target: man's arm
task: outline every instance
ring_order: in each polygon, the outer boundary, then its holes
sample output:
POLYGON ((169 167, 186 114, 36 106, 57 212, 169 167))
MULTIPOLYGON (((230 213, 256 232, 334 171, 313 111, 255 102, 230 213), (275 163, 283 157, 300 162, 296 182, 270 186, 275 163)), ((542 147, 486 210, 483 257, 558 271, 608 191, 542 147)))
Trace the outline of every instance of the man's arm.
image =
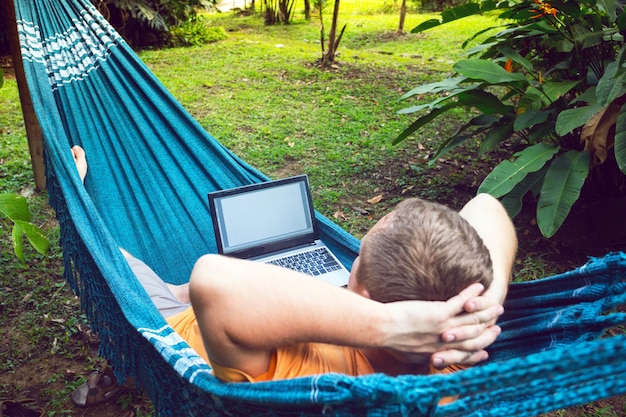
POLYGON ((474 227, 488 249, 493 263, 493 282, 483 296, 501 305, 505 300, 512 275, 512 270, 517 250, 517 239, 515 229, 505 209, 497 199, 487 194, 479 194, 467 203, 459 213, 464 218, 474 227))
POLYGON ((366 348, 386 347, 403 353, 417 362, 425 362, 434 352, 450 349, 461 352, 449 362, 477 361, 484 358, 482 349, 492 343, 500 332, 496 325, 487 331, 477 322, 494 320, 502 311, 498 305, 475 314, 461 314, 467 301, 476 297, 483 289, 481 285, 474 285, 447 302, 408 301, 384 304, 367 299, 349 291, 287 269, 215 255, 206 255, 198 260, 192 272, 190 283, 191 299, 210 360, 222 366, 235 368, 254 376, 267 371, 272 353, 278 347, 301 342, 318 342, 366 348), (441 340, 442 331, 452 328, 462 329, 454 342, 446 343, 441 340))
MULTIPOLYGON (((515 229, 505 209, 498 200, 487 194, 479 194, 467 203, 458 213, 474 227, 488 249, 492 260, 494 277, 491 285, 481 296, 470 298, 465 304, 464 308, 469 317, 479 318, 484 325, 484 331, 489 333, 495 325, 497 318, 487 319, 490 310, 497 306, 503 304, 507 294, 517 249, 517 239, 515 229)), ((455 363, 455 358, 464 357, 468 358, 464 363, 476 362, 487 358, 484 351, 471 352, 467 350, 459 350, 455 348, 442 350, 432 355, 431 361, 435 367, 441 368, 451 363, 455 363)), ((476 330, 467 326, 447 330, 442 333, 442 340, 449 341, 481 336, 472 336, 471 332, 476 330)))

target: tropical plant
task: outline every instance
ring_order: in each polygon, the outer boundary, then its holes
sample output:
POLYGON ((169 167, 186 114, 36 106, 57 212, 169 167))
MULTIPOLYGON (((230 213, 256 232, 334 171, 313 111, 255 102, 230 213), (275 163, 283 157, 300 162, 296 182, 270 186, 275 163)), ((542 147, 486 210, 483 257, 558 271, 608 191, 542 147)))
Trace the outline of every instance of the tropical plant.
POLYGON ((131 44, 139 46, 156 43, 159 36, 165 40, 160 41, 165 43, 170 28, 176 27, 196 17, 196 9, 201 8, 209 9, 217 4, 218 0, 171 0, 167 1, 153 0, 91 0, 98 8, 107 20, 112 23, 115 27, 131 44), (145 37, 151 39, 146 42, 145 37))
POLYGON ((23 239, 25 235, 30 243, 39 253, 46 254, 49 247, 49 242, 44 232, 38 227, 31 223, 31 215, 27 205, 26 199, 21 195, 5 193, 0 195, 0 217, 4 217, 13 223, 12 232, 12 241, 14 252, 21 264, 25 264, 23 239))
POLYGON ((199 46, 210 43, 219 41, 225 39, 227 36, 223 27, 211 27, 202 16, 197 16, 171 29, 170 32, 172 36, 171 43, 172 46, 199 46))
MULTIPOLYGON (((499 11, 500 30, 467 52, 467 58, 453 64, 454 75, 442 81, 420 86, 405 94, 402 99, 431 95, 432 101, 403 109, 400 113, 411 114, 425 110, 430 112, 419 117, 394 140, 398 143, 425 125, 453 109, 466 108, 478 113, 446 139, 432 158, 431 164, 450 150, 471 139, 479 139, 479 154, 483 155, 497 148, 502 152, 512 151, 512 156, 495 167, 478 189, 501 198, 513 218, 521 209, 523 197, 529 193, 537 198, 537 223, 543 235, 549 238, 556 233, 580 196, 584 185, 594 181, 610 181, 596 174, 603 165, 616 165, 617 179, 611 180, 623 188, 626 168, 626 60, 623 34, 626 29, 626 17, 620 4, 613 1, 597 0, 507 1, 488 1, 468 4, 444 11, 440 18, 424 22, 412 31, 420 32, 466 16, 489 11, 499 11)), ((486 34, 486 30, 476 34, 474 38, 486 34)))

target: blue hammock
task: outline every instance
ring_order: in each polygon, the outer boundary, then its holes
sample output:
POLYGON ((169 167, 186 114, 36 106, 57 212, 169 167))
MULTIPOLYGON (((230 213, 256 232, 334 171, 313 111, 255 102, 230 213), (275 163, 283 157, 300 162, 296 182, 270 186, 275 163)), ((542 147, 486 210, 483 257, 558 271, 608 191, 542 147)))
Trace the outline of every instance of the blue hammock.
MULTIPOLYGON (((626 254, 616 253, 594 260, 573 271, 534 282, 512 285, 501 324, 504 332, 492 348, 489 363, 449 376, 411 376, 391 377, 380 374, 358 377, 330 374, 283 381, 249 384, 223 384, 210 375, 210 367, 167 325, 129 269, 117 247, 121 245, 144 260, 171 283, 184 283, 197 256, 216 250, 207 209, 206 192, 266 180, 266 176, 246 164, 203 130, 168 92, 87 0, 15 0, 18 29, 27 82, 44 138, 44 155, 49 196, 60 223, 66 278, 78 295, 93 327, 101 339, 101 355, 109 359, 120 377, 131 376, 152 399, 158 416, 253 416, 294 415, 441 416, 474 415, 527 416, 626 392, 626 336, 605 336, 603 330, 626 322, 626 315, 616 310, 626 302, 626 254), (78 176, 68 147, 79 143, 89 154, 90 169, 85 190, 78 176), (461 398, 448 406, 437 407, 439 397, 461 394, 461 398)), ((349 268, 358 251, 358 240, 317 213, 323 237, 349 268)))

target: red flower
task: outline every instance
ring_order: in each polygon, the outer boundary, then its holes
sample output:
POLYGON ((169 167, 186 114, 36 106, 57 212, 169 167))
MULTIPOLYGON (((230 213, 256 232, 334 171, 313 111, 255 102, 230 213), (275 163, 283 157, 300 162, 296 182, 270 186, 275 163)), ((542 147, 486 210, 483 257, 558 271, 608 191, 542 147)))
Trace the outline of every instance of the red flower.
POLYGON ((539 5, 539 9, 530 9, 531 13, 537 13, 534 15, 530 17, 534 18, 539 18, 543 16, 550 15, 551 15, 556 18, 557 9, 553 7, 548 3, 540 0, 534 0, 535 3, 539 5))
POLYGON ((506 62, 504 66, 505 71, 509 72, 513 72, 512 64, 513 62, 511 58, 509 58, 506 62))

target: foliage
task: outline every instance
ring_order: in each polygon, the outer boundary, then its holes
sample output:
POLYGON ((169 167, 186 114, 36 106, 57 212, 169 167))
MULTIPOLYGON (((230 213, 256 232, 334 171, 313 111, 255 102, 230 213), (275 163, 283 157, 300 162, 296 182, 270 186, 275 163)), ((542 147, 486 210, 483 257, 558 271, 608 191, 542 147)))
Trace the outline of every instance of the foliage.
MULTIPOLYGON (((274 178, 305 172, 311 177, 316 208, 356 236, 361 236, 402 197, 419 196, 459 207, 478 186, 451 160, 447 165, 428 167, 424 160, 428 151, 408 152, 422 144, 426 147, 437 144, 444 127, 459 125, 459 115, 453 114, 439 125, 429 124, 426 135, 432 142, 412 137, 399 146, 390 147, 388 143, 406 124, 406 118, 395 113, 403 106, 393 99, 401 88, 441 78, 453 59, 459 56, 461 41, 494 20, 485 16, 474 16, 433 30, 432 36, 410 35, 388 39, 380 35, 396 32, 397 14, 379 14, 381 0, 342 0, 341 13, 353 30, 347 31, 342 42, 340 69, 323 72, 308 63, 319 56, 319 28, 317 20, 267 28, 259 16, 230 13, 212 14, 211 19, 227 29, 228 39, 200 47, 143 50, 139 55, 180 102, 213 135, 242 158, 274 178), (373 205, 366 201, 382 193, 383 201, 373 205), (409 71, 419 65, 419 73, 409 71)), ((13 268, 14 253, 5 254, 0 283, 4 291, 0 311, 0 393, 7 398, 36 397, 48 416, 82 415, 70 404, 69 394, 85 381, 84 377, 101 365, 97 359, 98 344, 85 334, 86 329, 77 299, 62 283, 63 264, 57 245, 52 245, 48 256, 26 257, 30 269, 13 268), (80 322, 72 326, 75 317, 80 322)), ((0 92, 0 141, 0 192, 27 188, 32 182, 28 150, 15 80, 9 78, 0 92)), ((570 266, 570 261, 550 259, 554 252, 530 242, 530 237, 520 233, 520 267, 532 270, 529 276, 545 276, 570 266), (549 253, 539 260, 537 253, 549 253)), ((46 193, 37 193, 28 200, 35 224, 53 225, 54 212, 36 207, 47 203, 46 193)), ((101 417, 131 415, 113 400, 83 414, 101 417)), ((569 416, 590 416, 595 406, 589 405, 565 412, 569 416)), ((429 16, 408 14, 406 28, 412 28, 429 16)), ((135 415, 153 415, 143 411, 145 403, 135 404, 135 415)), ((481 162, 458 158, 460 164, 483 166, 481 162)), ((623 415, 624 408, 616 403, 614 415, 623 415)), ((604 253, 597 251, 583 254, 596 256, 604 253)), ((59 239, 51 235, 51 243, 59 239)))
POLYGON ((31 223, 31 215, 25 198, 19 195, 5 193, 7 194, 0 194, 0 216, 9 220, 13 223, 12 232, 12 240, 14 252, 21 264, 25 265, 23 238, 25 235, 32 246, 40 253, 45 254, 49 247, 49 242, 44 232, 38 227, 31 223))
POLYGON ((400 113, 409 114, 424 110, 430 111, 416 120, 395 139, 396 143, 452 109, 469 108, 479 113, 450 136, 437 151, 432 161, 472 138, 481 137, 479 155, 498 149, 512 149, 512 157, 498 165, 485 180, 478 190, 502 198, 512 217, 520 211, 523 197, 529 192, 538 197, 536 220, 544 236, 551 237, 560 227, 588 181, 589 173, 606 161, 617 163, 622 173, 626 172, 626 88, 625 60, 622 31, 626 28, 626 16, 615 2, 588 0, 581 1, 555 0, 549 3, 540 1, 506 1, 485 1, 479 4, 469 4, 442 12, 441 19, 428 20, 412 30, 420 32, 460 18, 493 10, 500 11, 501 30, 467 53, 470 58, 458 61, 453 67, 455 74, 448 79, 418 87, 404 95, 403 99, 435 94, 433 101, 403 109, 400 113))
POLYGON ((221 27, 212 27, 207 24, 206 20, 202 16, 198 16, 183 23, 171 29, 172 40, 171 41, 172 46, 200 46, 205 44, 222 40, 226 38, 226 31, 221 27))
POLYGON ((162 44, 167 40, 170 28, 176 27, 196 17, 196 10, 200 8, 208 9, 217 4, 219 0, 171 0, 167 1, 153 0, 91 0, 105 17, 128 42, 135 46, 144 46, 154 44, 162 44))
MULTIPOLYGON (((6 193, 0 195, 0 217, 3 217, 13 222, 12 233, 12 241, 14 252, 21 264, 25 266, 25 260, 23 252, 23 238, 24 234, 33 247, 39 252, 43 254, 47 252, 49 245, 48 239, 43 231, 39 228, 31 223, 31 217, 25 198, 19 195, 6 193)), ((4 83, 4 79, 3 70, 0 68, 0 88, 4 83)))
POLYGON ((263 0, 265 7, 265 25, 272 25, 279 23, 287 24, 291 22, 294 10, 295 0, 263 0))
POLYGON ((414 0, 415 2, 419 2, 422 9, 428 11, 442 11, 446 9, 459 6, 465 4, 467 0, 414 0))

